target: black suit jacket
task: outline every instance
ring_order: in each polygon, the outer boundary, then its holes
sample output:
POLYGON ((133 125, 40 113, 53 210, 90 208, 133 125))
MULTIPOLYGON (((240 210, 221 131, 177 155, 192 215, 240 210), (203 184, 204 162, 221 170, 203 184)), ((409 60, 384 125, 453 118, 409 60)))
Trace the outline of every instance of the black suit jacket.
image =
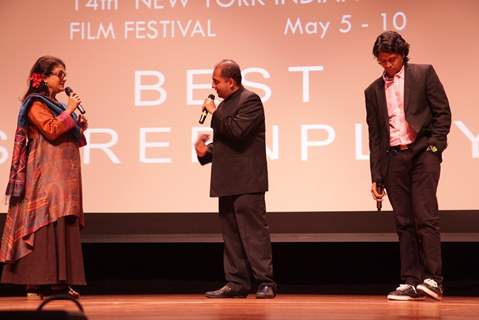
MULTIPOLYGON (((404 91, 404 104, 406 120, 417 135, 416 139, 412 147, 415 152, 423 151, 430 145, 436 146, 441 153, 447 146, 447 137, 451 124, 451 113, 449 103, 443 87, 432 65, 405 64, 404 91)), ((381 76, 371 84, 365 91, 366 106, 369 135, 370 162, 372 182, 383 182, 386 174, 390 134, 384 81, 381 76)))
POLYGON ((211 125, 214 132, 213 143, 208 145, 208 153, 203 157, 198 158, 202 165, 212 162, 210 192, 210 196, 217 197, 250 193, 260 193, 268 190, 268 182, 265 139, 265 119, 263 105, 258 95, 244 88, 240 88, 222 102, 212 116, 211 125))

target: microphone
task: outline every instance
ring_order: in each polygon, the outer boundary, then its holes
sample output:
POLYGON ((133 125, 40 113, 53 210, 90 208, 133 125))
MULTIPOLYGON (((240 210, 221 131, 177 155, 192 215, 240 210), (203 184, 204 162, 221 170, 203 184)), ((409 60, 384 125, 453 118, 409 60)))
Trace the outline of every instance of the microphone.
MULTIPOLYGON (((382 194, 384 189, 384 187, 382 183, 381 182, 376 184, 376 189, 379 194, 382 194)), ((380 212, 382 208, 382 201, 378 200, 376 200, 377 211, 380 212)))
MULTIPOLYGON (((73 92, 73 91, 70 87, 66 87, 65 90, 66 95, 69 97, 70 97, 70 96, 73 92)), ((81 114, 85 114, 86 112, 84 108, 80 105, 78 105, 77 108, 80 112, 81 114)))
MULTIPOLYGON (((203 107, 201 115, 199 121, 200 124, 203 124, 206 119, 206 118, 208 114, 207 108, 203 107)), ((215 99, 215 95, 211 94, 209 96, 208 94, 208 99, 214 100, 215 99)))

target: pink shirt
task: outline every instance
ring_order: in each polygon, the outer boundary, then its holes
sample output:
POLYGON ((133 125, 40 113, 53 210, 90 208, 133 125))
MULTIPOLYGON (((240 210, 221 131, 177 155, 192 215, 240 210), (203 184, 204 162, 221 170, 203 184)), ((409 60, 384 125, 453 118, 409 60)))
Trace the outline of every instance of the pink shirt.
POLYGON ((406 145, 412 143, 417 136, 406 120, 404 108, 404 78, 405 70, 404 66, 393 78, 389 78, 386 74, 382 75, 385 82, 385 92, 387 104, 389 120, 390 138, 390 146, 406 145))

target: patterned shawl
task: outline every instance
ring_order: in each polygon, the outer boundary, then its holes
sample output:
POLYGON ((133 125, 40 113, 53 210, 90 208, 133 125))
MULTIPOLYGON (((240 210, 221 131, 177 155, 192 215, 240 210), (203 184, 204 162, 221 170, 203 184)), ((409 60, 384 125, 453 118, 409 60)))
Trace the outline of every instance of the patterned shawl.
MULTIPOLYGON (((65 111, 65 105, 56 103, 44 96, 37 94, 30 94, 23 102, 20 108, 15 135, 14 144, 12 155, 12 161, 10 171, 9 180, 6 191, 6 196, 10 199, 10 203, 20 201, 22 200, 25 192, 26 168, 27 160, 27 116, 29 108, 35 100, 39 100, 47 105, 56 117, 57 116, 65 111)), ((77 123, 76 128, 71 130, 72 135, 79 140, 81 139, 80 127, 77 123)), ((74 112, 72 115, 74 120, 78 120, 74 112)))

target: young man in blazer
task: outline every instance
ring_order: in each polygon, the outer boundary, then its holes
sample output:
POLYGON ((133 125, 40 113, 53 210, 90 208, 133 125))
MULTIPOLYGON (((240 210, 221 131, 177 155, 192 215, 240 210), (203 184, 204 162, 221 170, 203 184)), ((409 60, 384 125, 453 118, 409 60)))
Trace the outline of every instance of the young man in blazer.
POLYGON ((445 91, 432 65, 408 64, 409 45, 398 32, 388 31, 378 36, 373 47, 373 54, 384 70, 383 74, 365 90, 367 117, 369 132, 370 166, 372 178, 371 192, 374 199, 381 201, 385 193, 377 187, 384 185, 392 206, 400 245, 401 279, 403 283, 387 296, 389 300, 418 300, 429 296, 437 300, 442 299, 442 269, 438 206, 436 194, 440 173, 440 164, 442 160, 442 153, 447 146, 447 137, 451 123, 451 112, 445 91))
POLYGON ((252 286, 253 281, 259 283, 255 298, 274 298, 276 294, 276 285, 273 279, 272 256, 269 228, 266 220, 265 193, 268 189, 268 182, 265 140, 265 120, 262 102, 258 95, 244 88, 241 83, 242 78, 239 65, 231 60, 224 60, 216 65, 212 78, 212 86, 223 100, 217 108, 211 99, 205 101, 204 107, 212 116, 211 124, 214 134, 213 143, 206 145, 209 135, 200 135, 195 145, 197 156, 202 166, 212 161, 210 192, 210 197, 219 197, 219 216, 221 221, 224 244, 224 270, 227 284, 218 290, 205 293, 208 298, 221 298, 246 297, 252 286))

